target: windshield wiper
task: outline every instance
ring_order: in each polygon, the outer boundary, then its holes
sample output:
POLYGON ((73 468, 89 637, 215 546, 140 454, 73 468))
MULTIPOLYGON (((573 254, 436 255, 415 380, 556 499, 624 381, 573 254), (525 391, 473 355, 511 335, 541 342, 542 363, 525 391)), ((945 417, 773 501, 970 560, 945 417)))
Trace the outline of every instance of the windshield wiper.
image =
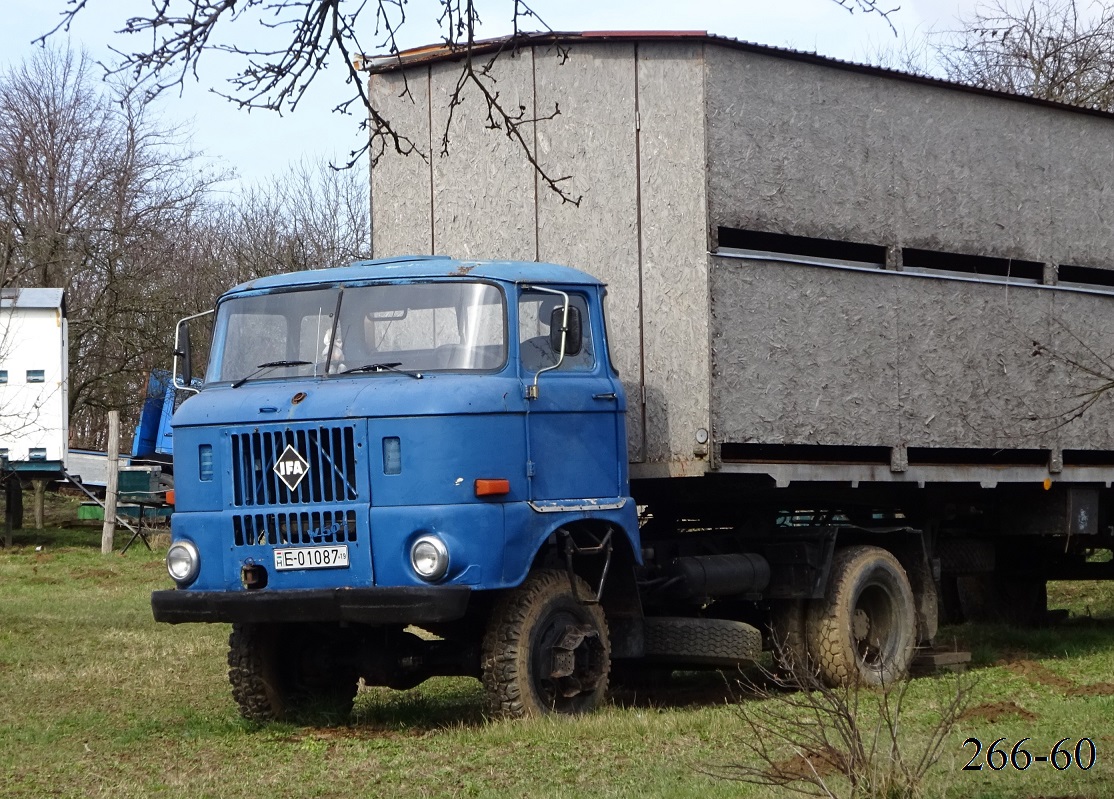
POLYGON ((406 375, 418 379, 422 379, 423 375, 421 373, 398 369, 397 367, 401 365, 401 362, 389 362, 387 363, 372 363, 344 370, 340 374, 349 374, 361 372, 371 372, 388 371, 406 375))
POLYGON ((290 367, 306 365, 312 365, 312 362, 301 360, 281 360, 263 363, 257 366, 255 371, 248 375, 232 383, 231 388, 237 388, 262 372, 269 369, 281 367, 290 367))

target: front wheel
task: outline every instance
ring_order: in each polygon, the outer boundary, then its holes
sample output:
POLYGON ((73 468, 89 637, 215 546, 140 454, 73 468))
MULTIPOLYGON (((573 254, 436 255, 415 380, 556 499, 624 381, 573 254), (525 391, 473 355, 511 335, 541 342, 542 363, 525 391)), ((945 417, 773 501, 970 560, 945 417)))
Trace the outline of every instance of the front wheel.
POLYGON ((912 658, 917 635, 914 596, 906 573, 893 554, 878 547, 858 545, 839 550, 833 560, 828 591, 824 600, 814 600, 808 609, 806 621, 807 650, 824 683, 832 686, 858 683, 882 687, 891 684, 905 676, 912 658))
POLYGON ((290 718, 310 717, 330 722, 343 720, 351 709, 357 690, 358 677, 348 640, 339 627, 292 624, 235 623, 232 627, 229 642, 229 678, 233 696, 244 718, 260 723, 290 718))
POLYGON ((589 712, 598 707, 606 695, 610 665, 610 644, 605 616, 599 604, 585 604, 577 600, 593 594, 585 582, 577 576, 575 596, 569 574, 558 570, 542 570, 531 574, 521 586, 508 593, 495 605, 483 640, 482 677, 488 711, 491 716, 512 717, 536 716, 550 713, 575 714, 589 712))

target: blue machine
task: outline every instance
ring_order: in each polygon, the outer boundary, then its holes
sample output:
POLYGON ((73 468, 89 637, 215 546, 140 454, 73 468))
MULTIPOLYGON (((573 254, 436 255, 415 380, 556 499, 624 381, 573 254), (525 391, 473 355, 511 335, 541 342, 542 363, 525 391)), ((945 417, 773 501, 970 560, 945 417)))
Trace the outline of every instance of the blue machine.
POLYGON ((132 454, 133 458, 163 462, 169 462, 173 452, 173 443, 171 422, 175 405, 176 389, 173 383, 171 372, 164 369, 152 370, 149 377, 147 391, 140 417, 133 437, 132 454))
POLYGON ((483 679, 491 711, 511 715, 590 709, 603 697, 611 657, 641 655, 640 616, 633 572, 641 558, 636 513, 628 483, 624 391, 608 355, 602 283, 578 270, 548 264, 405 258, 264 278, 235 287, 218 300, 207 380, 173 415, 176 503, 168 569, 178 588, 152 594, 154 616, 164 622, 231 622, 230 677, 240 709, 248 718, 276 718, 306 697, 351 703, 358 677, 370 684, 408 687, 436 674, 470 674, 483 679), (404 631, 413 624, 440 636, 432 641, 404 631))

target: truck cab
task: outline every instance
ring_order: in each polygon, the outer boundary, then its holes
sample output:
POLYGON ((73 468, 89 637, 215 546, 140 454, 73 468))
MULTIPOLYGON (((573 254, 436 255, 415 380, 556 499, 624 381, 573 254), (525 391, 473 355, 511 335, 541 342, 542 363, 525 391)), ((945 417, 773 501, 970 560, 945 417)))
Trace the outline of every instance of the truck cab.
POLYGON ((152 594, 154 616, 164 622, 231 622, 230 678, 243 714, 251 718, 278 718, 302 696, 351 702, 358 677, 370 684, 406 686, 436 674, 470 674, 483 678, 496 707, 592 706, 605 689, 611 647, 604 612, 604 579, 613 559, 633 567, 641 554, 627 470, 624 391, 609 357, 602 283, 578 270, 550 265, 408 257, 259 279, 231 289, 218 300, 206 377, 199 391, 180 406, 173 419, 176 504, 167 566, 177 588, 152 594), (516 666, 507 636, 528 638, 532 660, 516 666), (523 628, 523 606, 543 617, 523 628), (414 635, 411 624, 437 636, 414 635))

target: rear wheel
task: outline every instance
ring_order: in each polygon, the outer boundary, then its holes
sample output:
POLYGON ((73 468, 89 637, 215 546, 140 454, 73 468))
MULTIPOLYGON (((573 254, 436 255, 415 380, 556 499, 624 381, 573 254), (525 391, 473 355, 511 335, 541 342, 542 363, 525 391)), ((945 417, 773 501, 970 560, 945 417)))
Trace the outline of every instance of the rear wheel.
POLYGON ((823 681, 831 686, 858 683, 877 686, 889 685, 905 676, 912 657, 917 635, 914 598, 907 575, 897 559, 890 552, 874 546, 856 545, 840 550, 833 559, 830 582, 825 600, 811 602, 806 619, 807 650, 823 681))
POLYGON ((600 605, 581 603, 576 597, 590 597, 592 592, 583 580, 575 578, 577 589, 574 597, 568 573, 556 570, 541 570, 529 576, 523 584, 506 595, 495 606, 483 641, 482 674, 488 712, 494 716, 513 717, 536 716, 551 712, 569 714, 589 712, 599 706, 606 695, 610 665, 610 644, 605 616, 600 605))

